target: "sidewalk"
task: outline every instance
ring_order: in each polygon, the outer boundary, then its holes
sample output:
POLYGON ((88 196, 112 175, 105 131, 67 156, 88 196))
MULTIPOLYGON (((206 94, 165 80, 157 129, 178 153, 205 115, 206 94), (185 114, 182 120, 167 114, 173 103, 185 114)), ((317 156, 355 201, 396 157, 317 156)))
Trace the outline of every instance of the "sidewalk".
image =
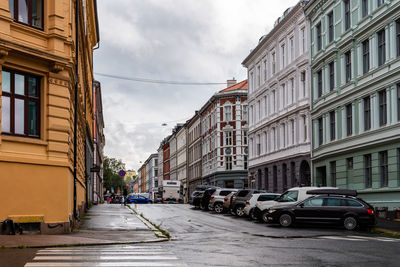
POLYGON ((31 235, 27 234, 17 235, 0 235, 0 247, 39 247, 62 246, 85 245, 125 244, 134 243, 159 242, 169 240, 165 238, 157 238, 154 233, 155 229, 151 229, 151 225, 146 223, 128 208, 118 204, 101 204, 92 207, 88 212, 81 220, 81 226, 79 230, 70 234, 60 235, 31 235))
POLYGON ((377 223, 374 229, 374 230, 388 234, 394 235, 400 237, 400 219, 390 220, 388 220, 377 218, 377 223))

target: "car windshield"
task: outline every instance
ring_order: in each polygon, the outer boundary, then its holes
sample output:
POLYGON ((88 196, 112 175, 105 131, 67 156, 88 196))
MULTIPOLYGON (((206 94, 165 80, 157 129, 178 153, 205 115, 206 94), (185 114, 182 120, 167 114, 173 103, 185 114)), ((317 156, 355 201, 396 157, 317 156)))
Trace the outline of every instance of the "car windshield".
POLYGON ((298 191, 296 190, 291 190, 293 191, 288 191, 281 195, 277 200, 279 202, 293 202, 297 201, 298 197, 298 191))

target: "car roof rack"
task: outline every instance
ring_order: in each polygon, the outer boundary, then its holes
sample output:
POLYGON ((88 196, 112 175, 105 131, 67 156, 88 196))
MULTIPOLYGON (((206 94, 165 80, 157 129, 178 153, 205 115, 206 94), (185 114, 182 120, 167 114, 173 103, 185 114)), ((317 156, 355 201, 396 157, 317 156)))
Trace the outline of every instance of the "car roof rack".
POLYGON ((357 192, 356 190, 340 189, 316 189, 312 190, 308 190, 306 193, 308 194, 321 195, 339 195, 352 196, 356 197, 357 196, 357 192))

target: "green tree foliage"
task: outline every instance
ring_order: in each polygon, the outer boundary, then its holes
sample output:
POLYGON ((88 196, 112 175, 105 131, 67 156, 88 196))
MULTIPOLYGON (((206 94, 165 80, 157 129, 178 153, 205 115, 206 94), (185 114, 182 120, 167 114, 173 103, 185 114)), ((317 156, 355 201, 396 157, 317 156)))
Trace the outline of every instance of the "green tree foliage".
POLYGON ((125 185, 123 178, 118 175, 120 174, 118 174, 120 170, 125 170, 125 163, 124 163, 119 158, 119 160, 105 156, 103 164, 104 172, 104 187, 107 192, 108 189, 111 193, 111 187, 115 188, 113 189, 116 194, 119 188, 122 192, 125 185))

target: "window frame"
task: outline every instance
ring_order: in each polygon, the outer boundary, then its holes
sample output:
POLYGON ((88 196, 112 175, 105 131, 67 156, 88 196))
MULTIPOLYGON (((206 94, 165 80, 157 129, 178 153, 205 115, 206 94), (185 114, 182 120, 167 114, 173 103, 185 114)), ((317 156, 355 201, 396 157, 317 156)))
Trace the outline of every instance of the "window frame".
POLYGON ((370 52, 369 43, 369 39, 367 39, 362 42, 362 52, 363 70, 363 74, 367 74, 370 69, 370 52))
POLYGON ((317 51, 320 51, 322 48, 322 26, 320 21, 316 26, 316 45, 317 51))
POLYGON ((377 0, 377 8, 378 8, 384 4, 385 2, 385 0, 377 0))
POLYGON ((333 91, 335 88, 335 74, 334 61, 330 62, 328 66, 329 66, 329 87, 330 91, 333 91))
POLYGON ((231 105, 228 105, 224 106, 224 121, 228 121, 226 122, 232 121, 232 107, 231 105), (229 118, 227 115, 229 114, 229 118), (229 112, 228 111, 229 109, 229 112))
POLYGON ((378 50, 377 48, 378 54, 378 66, 385 64, 386 60, 386 36, 385 29, 383 29, 377 32, 378 50))
POLYGON ((330 163, 330 167, 331 181, 331 185, 332 187, 336 187, 336 161, 331 161, 330 163))
POLYGON ((350 13, 351 11, 350 4, 350 0, 345 0, 343 1, 344 5, 344 30, 347 31, 351 26, 351 17, 350 13))
POLYGON ((386 151, 383 151, 379 152, 379 173, 380 177, 381 187, 388 187, 388 152, 386 151))
MULTIPOLYGON (((19 16, 19 1, 17 0, 11 0, 13 3, 13 13, 11 13, 11 7, 10 10, 11 17, 15 22, 40 30, 44 31, 44 7, 45 1, 43 0, 36 0, 41 2, 41 11, 40 9, 41 15, 41 19, 40 21, 41 27, 40 27, 33 25, 32 21, 33 17, 32 0, 28 0, 27 13, 28 19, 27 17, 28 23, 18 20, 19 16)), ((10 4, 10 0, 9 0, 9 2, 10 4)))
POLYGON ((364 131, 370 130, 371 128, 371 100, 370 96, 366 96, 368 97, 363 98, 363 109, 364 115, 364 131))
POLYGON ((12 136, 16 136, 30 138, 41 139, 41 96, 42 80, 40 76, 12 69, 4 68, 3 67, 2 72, 6 72, 10 73, 10 92, 5 92, 3 89, 1 97, 5 96, 9 98, 10 102, 10 116, 9 120, 10 124, 10 132, 5 132, 2 128, 1 134, 12 136), (15 132, 15 101, 16 99, 24 101, 24 133, 22 134, 15 132), (36 114, 36 135, 29 134, 29 129, 28 125, 29 119, 29 102, 35 102, 37 111, 36 114), (15 91, 15 76, 16 74, 24 77, 24 95, 16 94, 15 91), (29 96, 29 79, 27 78, 32 78, 36 79, 36 91, 37 95, 35 97, 29 96))
POLYGON ((397 57, 399 57, 400 55, 400 19, 397 19, 396 22, 396 43, 397 57))
POLYGON ((346 83, 350 82, 352 79, 351 58, 351 49, 344 54, 345 56, 345 75, 346 83))
POLYGON ((333 11, 329 12, 331 13, 328 13, 327 17, 328 23, 328 42, 331 43, 334 39, 334 24, 333 11))
POLYGON ((364 157, 364 168, 365 184, 365 188, 371 188, 372 186, 372 155, 370 154, 365 154, 364 157))
POLYGON ((347 136, 351 136, 353 133, 353 129, 352 125, 353 119, 353 112, 352 105, 351 103, 347 105, 346 106, 346 130, 347 136))
POLYGON ((323 143, 323 118, 321 117, 319 118, 318 119, 318 141, 320 147, 323 143))
POLYGON ((323 84, 322 78, 323 74, 322 76, 322 69, 320 69, 317 73, 317 91, 318 89, 317 94, 318 98, 320 98, 321 97, 323 93, 323 89, 322 86, 323 88, 322 82, 323 84))
POLYGON ((369 0, 362 0, 361 5, 362 18, 366 17, 368 15, 369 11, 369 0))
POLYGON ((387 123, 387 94, 385 89, 378 92, 379 110, 379 126, 385 126, 387 123))
POLYGON ((331 111, 330 113, 329 111, 330 123, 330 140, 333 141, 336 139, 335 131, 336 129, 336 120, 335 122, 336 117, 335 115, 335 111, 331 111))

